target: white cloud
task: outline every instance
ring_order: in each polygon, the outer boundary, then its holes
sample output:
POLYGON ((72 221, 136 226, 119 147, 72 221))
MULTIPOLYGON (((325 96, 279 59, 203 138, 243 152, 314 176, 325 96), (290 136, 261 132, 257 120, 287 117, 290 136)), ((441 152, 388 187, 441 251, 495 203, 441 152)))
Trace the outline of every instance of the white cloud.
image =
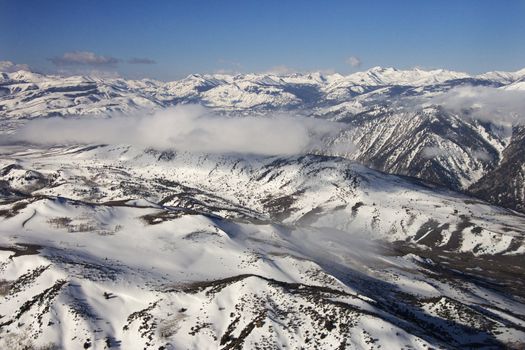
POLYGON ((484 150, 480 149, 481 150, 475 150, 472 155, 473 155, 474 158, 480 161, 491 161, 492 159, 492 158, 488 152, 484 150))
MULTIPOLYGON (((421 155, 427 159, 432 159, 442 157, 453 157, 457 158, 462 157, 460 150, 456 149, 447 149, 441 148, 437 146, 428 146, 423 148, 421 155)), ((493 160, 488 152, 482 149, 470 150, 472 158, 479 160, 477 161, 487 162, 493 160)))
POLYGON ((0 72, 5 72, 9 73, 18 71, 22 70, 27 71, 31 71, 30 67, 26 64, 16 64, 11 61, 0 61, 0 72))
POLYGON ((241 153, 267 155, 284 155, 314 152, 323 146, 326 140, 334 137, 341 131, 342 125, 335 123, 316 119, 285 115, 278 115, 265 117, 255 116, 238 117, 218 115, 200 106, 194 105, 185 105, 162 110, 148 116, 125 117, 121 116, 103 119, 54 118, 31 121, 14 134, 14 140, 45 144, 76 144, 80 143, 97 144, 129 144, 160 149, 172 149, 180 151, 211 153, 241 153))
POLYGON ((428 146, 422 149, 422 156, 425 158, 430 159, 438 157, 447 155, 447 151, 436 146, 428 146))
POLYGON ((84 51, 77 51, 73 52, 67 52, 60 56, 51 58, 50 61, 59 66, 70 65, 78 65, 101 66, 114 65, 120 62, 120 60, 116 58, 109 56, 104 56, 98 55, 92 52, 84 51))
POLYGON ((515 90, 505 90, 500 88, 486 87, 463 86, 454 88, 445 93, 431 98, 429 102, 440 106, 459 115, 485 121, 489 121, 498 124, 506 124, 523 123, 525 120, 525 91, 515 90))
POLYGON ((351 56, 347 58, 345 62, 351 66, 353 67, 357 67, 361 66, 362 63, 360 59, 356 56, 351 56))

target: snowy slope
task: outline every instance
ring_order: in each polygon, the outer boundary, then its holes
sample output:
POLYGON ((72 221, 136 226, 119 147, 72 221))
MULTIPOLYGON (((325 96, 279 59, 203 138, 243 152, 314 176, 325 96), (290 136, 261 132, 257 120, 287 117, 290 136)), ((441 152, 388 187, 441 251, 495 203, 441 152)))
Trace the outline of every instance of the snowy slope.
MULTIPOLYGON (((416 177, 457 190, 465 191, 487 187, 476 183, 496 171, 503 171, 505 149, 518 148, 517 138, 498 125, 474 120, 460 113, 429 104, 453 89, 464 86, 489 87, 506 91, 522 91, 524 71, 510 72, 491 72, 475 76, 444 70, 400 69, 375 67, 369 70, 345 76, 338 74, 323 75, 319 73, 280 75, 271 74, 207 75, 193 74, 181 80, 166 83, 152 80, 135 80, 48 76, 29 72, 2 73, 0 84, 0 114, 1 132, 11 132, 29 119, 53 116, 70 116, 102 117, 117 113, 130 114, 145 113, 176 104, 198 103, 223 113, 252 114, 269 114, 286 111, 293 115, 304 115, 346 123, 349 127, 335 142, 342 145, 356 144, 356 152, 344 155, 376 169, 391 173, 416 177)), ((525 194, 501 182, 502 190, 507 194, 504 198, 473 190, 476 194, 496 204, 519 210, 525 206, 525 194)), ((519 168, 525 164, 525 157, 513 157, 519 168)), ((515 170, 513 182, 519 182, 519 175, 515 170)))
POLYGON ((375 171, 341 158, 310 155, 285 157, 228 156, 153 151, 126 146, 92 146, 41 148, 15 145, 3 146, 0 161, 2 203, 0 207, 0 257, 1 261, 0 344, 7 348, 34 347, 152 349, 179 349, 367 348, 490 347, 518 346, 525 341, 523 292, 523 266, 525 217, 451 191, 375 171))
MULTIPOLYGON (((19 118, 28 118, 45 115, 93 114, 106 113, 114 111, 127 111, 138 108, 149 108, 160 105, 164 106, 179 103, 199 102, 211 107, 229 109, 251 109, 255 107, 274 108, 295 108, 307 105, 321 105, 329 101, 341 103, 351 97, 375 90, 384 86, 398 86, 421 87, 469 78, 467 74, 442 70, 425 71, 420 69, 408 70, 397 70, 393 68, 375 67, 365 72, 348 75, 295 74, 286 76, 279 76, 270 74, 214 75, 191 75, 181 80, 166 83, 150 80, 133 80, 93 78, 80 76, 70 77, 49 76, 23 71, 12 73, 2 73, 0 84, 0 107, 8 117, 19 118)), ((487 79, 493 76, 489 74, 487 79)))
POLYGON ((435 103, 457 86, 489 87, 498 91, 523 91, 524 72, 491 72, 476 76, 443 70, 401 70, 377 67, 352 75, 290 74, 191 75, 175 82, 54 76, 28 72, 0 73, 0 138, 32 119, 53 116, 103 118, 117 114, 148 114, 171 105, 197 103, 227 115, 271 115, 276 112, 340 122, 341 133, 328 140, 314 154, 274 157, 188 153, 120 145, 45 146, 0 143, 0 348, 191 349, 477 348, 522 348, 525 341, 525 266, 525 216, 504 207, 525 211, 525 131, 521 125, 503 126, 474 119, 435 103), (475 198, 453 190, 469 191, 475 198))
POLYGON ((391 67, 387 68, 379 67, 374 67, 364 72, 360 72, 349 75, 346 80, 363 85, 397 85, 420 86, 442 83, 446 81, 464 78, 469 78, 468 74, 460 72, 456 72, 440 69, 427 71, 417 68, 410 70, 399 70, 391 67))

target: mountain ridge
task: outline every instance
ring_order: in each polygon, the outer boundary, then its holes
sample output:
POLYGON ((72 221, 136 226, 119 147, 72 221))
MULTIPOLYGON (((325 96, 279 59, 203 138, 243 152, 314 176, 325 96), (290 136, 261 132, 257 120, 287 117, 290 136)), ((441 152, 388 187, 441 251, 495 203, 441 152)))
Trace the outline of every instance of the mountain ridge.
MULTIPOLYGON (((369 77, 374 85, 360 85, 336 75, 327 80, 319 75, 214 77, 194 75, 174 83, 81 77, 64 78, 22 73, 0 83, 0 297, 0 347, 11 349, 97 348, 156 349, 397 348, 520 348, 525 342, 525 267, 525 215, 496 204, 522 208, 524 130, 518 125, 511 129, 455 111, 433 102, 458 88, 497 90, 515 84, 469 78, 440 81, 418 72, 412 78, 429 85, 378 85, 378 75, 369 77), (139 127, 149 129, 148 116, 182 117, 171 110, 201 110, 209 118, 243 121, 279 115, 338 127, 336 132, 318 142, 316 149, 287 155, 260 155, 243 152, 202 152, 109 142, 61 144, 28 138, 12 142, 9 135, 34 122, 116 122, 118 133, 129 132, 122 124, 140 118, 139 127), (479 197, 459 192, 469 189, 479 197)), ((49 134, 50 129, 36 127, 35 138, 49 134)), ((389 70, 384 79, 389 79, 407 74, 389 70)), ((107 123, 90 131, 105 133, 107 123)), ((162 131, 173 137, 168 127, 161 123, 162 131)))
MULTIPOLYGON (((2 116, 3 132, 11 132, 30 119, 57 116, 101 116, 146 113, 179 104, 200 104, 222 113, 237 115, 268 115, 275 112, 318 118, 342 123, 345 127, 340 136, 330 142, 343 145, 355 143, 356 153, 340 155, 357 160, 376 169, 397 174, 413 176, 458 190, 473 193, 496 204, 519 210, 525 207, 525 194, 520 189, 517 181, 502 183, 505 195, 499 197, 489 193, 487 186, 476 183, 506 163, 504 151, 519 139, 510 137, 498 124, 474 119, 461 111, 453 111, 439 105, 440 98, 458 89, 478 88, 493 91, 522 91, 525 69, 514 72, 491 72, 473 76, 445 70, 400 70, 393 68, 374 67, 367 71, 348 75, 312 73, 279 75, 273 74, 194 74, 180 80, 166 83, 152 80, 136 80, 97 78, 82 76, 71 77, 49 76, 27 72, 3 73, 4 80, 0 82, 0 112, 2 116)), ((513 156, 513 160, 525 163, 525 159, 513 156)))

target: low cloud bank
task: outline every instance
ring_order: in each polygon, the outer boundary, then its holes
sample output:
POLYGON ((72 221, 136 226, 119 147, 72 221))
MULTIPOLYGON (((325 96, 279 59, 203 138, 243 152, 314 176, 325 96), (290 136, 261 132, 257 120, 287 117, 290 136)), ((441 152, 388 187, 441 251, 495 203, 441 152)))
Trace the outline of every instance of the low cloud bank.
MULTIPOLYGON (((428 146, 422 149, 422 156, 427 159, 431 159, 441 157, 453 157, 462 158, 463 156, 460 150, 452 148, 445 149, 438 146, 428 146)), ((493 160, 488 152, 482 149, 476 150, 471 150, 471 157, 479 161, 489 162, 489 161, 493 160)))
MULTIPOLYGON (((210 153, 238 153, 268 155, 288 155, 314 152, 324 147, 326 141, 337 136, 345 125, 311 118, 284 115, 268 116, 248 116, 244 117, 219 115, 200 106, 192 105, 185 105, 158 111, 152 115, 131 117, 117 116, 110 118, 54 118, 31 121, 13 135, 14 140, 40 144, 54 145, 59 144, 125 144, 171 150, 210 153)), ((343 151, 340 144, 336 152, 351 152, 352 146, 348 145, 343 151)))
POLYGON ((491 87, 484 87, 465 86, 454 88, 443 94, 432 97, 429 102, 433 104, 439 105, 446 109, 455 113, 475 119, 491 122, 497 124, 521 124, 525 122, 525 91, 519 90, 508 90, 491 87))

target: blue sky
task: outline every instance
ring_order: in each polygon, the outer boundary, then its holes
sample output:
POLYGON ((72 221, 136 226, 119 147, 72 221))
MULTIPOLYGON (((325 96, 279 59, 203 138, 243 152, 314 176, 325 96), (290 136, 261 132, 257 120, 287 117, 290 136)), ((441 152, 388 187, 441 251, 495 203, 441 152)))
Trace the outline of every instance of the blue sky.
POLYGON ((375 66, 445 68, 476 73, 492 70, 516 70, 525 67, 525 1, 493 0, 314 1, 275 1, 271 0, 257 1, 118 1, 106 0, 50 1, 0 0, 0 59, 28 65, 39 72, 66 72, 87 71, 116 72, 125 77, 150 77, 163 80, 177 79, 191 73, 289 71, 337 71, 345 74, 375 66), (355 57, 354 65, 349 64, 349 57, 355 57))

